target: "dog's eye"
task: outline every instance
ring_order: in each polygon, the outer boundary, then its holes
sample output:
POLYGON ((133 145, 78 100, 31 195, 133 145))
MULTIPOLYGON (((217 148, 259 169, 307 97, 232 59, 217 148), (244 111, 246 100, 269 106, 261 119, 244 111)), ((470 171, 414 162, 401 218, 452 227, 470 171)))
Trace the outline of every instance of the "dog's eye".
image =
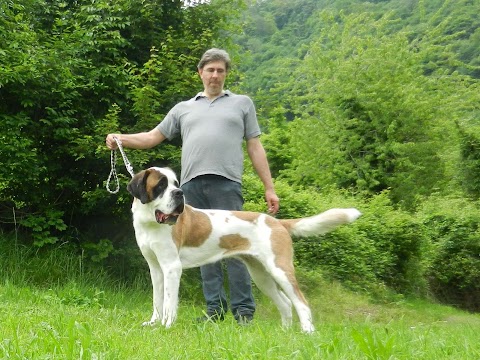
POLYGON ((174 182, 175 187, 179 187, 179 183, 176 179, 174 182))
POLYGON ((168 179, 166 177, 162 177, 159 182, 159 186, 163 188, 166 188, 168 185, 168 179))

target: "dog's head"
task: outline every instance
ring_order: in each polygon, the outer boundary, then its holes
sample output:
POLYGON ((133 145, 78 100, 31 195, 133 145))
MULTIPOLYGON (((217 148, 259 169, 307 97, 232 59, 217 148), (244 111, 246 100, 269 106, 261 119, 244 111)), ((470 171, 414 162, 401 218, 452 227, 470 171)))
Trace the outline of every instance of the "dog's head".
POLYGON ((142 204, 148 204, 154 213, 157 223, 164 223, 172 217, 180 215, 183 212, 185 203, 184 200, 183 191, 179 188, 179 184, 175 174, 170 168, 161 168, 153 167, 142 171, 135 175, 128 185, 127 190, 136 198, 140 200, 142 204))

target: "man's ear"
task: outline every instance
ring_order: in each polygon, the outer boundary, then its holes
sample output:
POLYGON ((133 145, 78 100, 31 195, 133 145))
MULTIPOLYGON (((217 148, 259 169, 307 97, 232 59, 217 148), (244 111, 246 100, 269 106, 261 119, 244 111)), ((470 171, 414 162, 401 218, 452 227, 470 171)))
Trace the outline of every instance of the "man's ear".
POLYGON ((144 204, 149 202, 149 197, 146 188, 147 179, 150 174, 151 170, 143 170, 134 176, 127 186, 127 189, 131 195, 140 200, 144 204))

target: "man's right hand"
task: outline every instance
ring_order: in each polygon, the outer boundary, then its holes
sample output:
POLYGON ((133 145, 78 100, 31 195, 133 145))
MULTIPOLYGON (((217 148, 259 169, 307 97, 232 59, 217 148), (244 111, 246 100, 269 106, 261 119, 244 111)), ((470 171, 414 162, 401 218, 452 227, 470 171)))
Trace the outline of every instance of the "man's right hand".
POLYGON ((115 139, 116 137, 119 141, 120 139, 120 134, 108 134, 106 138, 106 146, 111 150, 116 150, 118 147, 117 143, 115 139))

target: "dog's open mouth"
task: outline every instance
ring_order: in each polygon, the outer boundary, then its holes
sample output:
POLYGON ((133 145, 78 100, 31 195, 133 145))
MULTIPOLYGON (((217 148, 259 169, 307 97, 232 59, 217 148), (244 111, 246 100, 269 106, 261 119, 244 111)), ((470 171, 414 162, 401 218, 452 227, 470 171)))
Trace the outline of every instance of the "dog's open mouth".
POLYGON ((172 223, 176 222, 177 217, 183 212, 183 204, 182 204, 173 212, 170 214, 166 214, 159 210, 155 210, 155 218, 157 222, 157 223, 161 224, 168 223, 172 223))
POLYGON ((161 210, 156 210, 155 212, 155 216, 157 223, 162 224, 166 223, 175 222, 177 217, 180 214, 176 212, 175 212, 171 214, 166 214, 160 211, 161 210))
POLYGON ((161 224, 166 222, 173 214, 168 215, 164 213, 159 210, 155 210, 155 217, 157 222, 161 224))

